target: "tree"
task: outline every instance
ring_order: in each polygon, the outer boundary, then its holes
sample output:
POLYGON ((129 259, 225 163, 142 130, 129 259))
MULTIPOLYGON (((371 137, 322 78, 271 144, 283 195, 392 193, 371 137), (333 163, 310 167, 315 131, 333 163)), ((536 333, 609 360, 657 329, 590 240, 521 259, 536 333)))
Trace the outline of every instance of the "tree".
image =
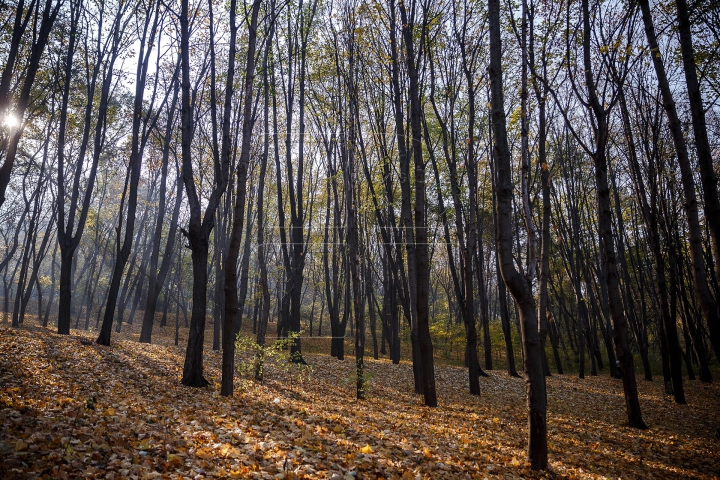
MULTIPOLYGON (((252 104, 256 61, 255 56, 258 16, 262 0, 254 0, 250 16, 248 45, 244 85, 242 140, 237 174, 237 188, 231 232, 230 244, 226 259, 225 272, 225 315, 223 329, 223 357, 221 395, 232 396, 233 391, 235 330, 234 325, 238 312, 237 281, 237 267, 245 209, 247 177, 250 158, 251 137, 254 123, 252 112, 252 104)), ((222 162, 225 163, 230 154, 230 117, 235 50, 235 41, 236 31, 235 18, 236 0, 231 0, 230 22, 231 28, 229 61, 224 110, 222 162)))
POLYGON ((358 210, 361 200, 357 197, 356 178, 356 117, 358 105, 356 55, 357 43, 356 33, 358 28, 356 17, 356 6, 352 4, 345 4, 345 16, 347 20, 344 30, 346 53, 348 57, 347 65, 348 69, 344 77, 344 85, 347 91, 347 109, 344 120, 345 126, 340 131, 346 134, 342 140, 346 146, 342 148, 343 154, 343 184, 345 196, 345 213, 347 221, 346 240, 348 246, 347 253, 347 263, 352 284, 353 311, 356 324, 355 346, 356 368, 356 399, 364 399, 366 395, 366 382, 364 368, 365 331, 364 314, 361 305, 362 288, 360 278, 360 271, 358 217, 358 210))
MULTIPOLYGON (((694 177, 687 147, 660 51, 648 1, 642 0, 640 4, 645 31, 650 49, 650 53, 661 93, 680 169, 685 199, 685 209, 689 226, 690 248, 693 269, 692 274, 696 291, 710 334, 712 344, 716 357, 720 358, 720 314, 716 300, 712 297, 707 280, 694 177)), ((677 4, 681 38, 681 45, 693 119, 693 125, 706 203, 705 211, 713 238, 714 252, 717 263, 720 256, 720 224, 717 219, 720 208, 718 204, 716 181, 711 161, 705 128, 704 114, 695 69, 687 10, 684 0, 679 0, 677 4)))
MULTIPOLYGON (((193 270, 193 300, 189 334, 183 371, 182 384, 193 387, 203 387, 209 384, 203 375, 203 351, 206 314, 209 241, 214 224, 215 213, 227 185, 229 165, 229 155, 221 160, 214 156, 212 189, 208 198, 201 203, 195 180, 192 146, 194 131, 193 105, 191 105, 190 76, 190 60, 189 47, 190 41, 189 0, 182 0, 180 17, 181 95, 181 143, 182 175, 189 206, 190 216, 187 229, 182 231, 187 239, 191 252, 193 270)), ((227 91, 226 96, 231 97, 227 91)))
POLYGON ((13 166, 16 158, 18 146, 24 127, 23 118, 30 102, 30 97, 37 73, 40 68, 41 58, 49 39, 53 27, 64 1, 46 0, 38 23, 39 0, 32 0, 26 9, 24 0, 19 0, 15 9, 15 18, 12 30, 12 36, 5 65, 0 82, 0 113, 6 117, 3 121, 7 131, 0 131, 0 158, 4 157, 0 170, 0 207, 4 204, 13 166), (35 21, 32 27, 32 36, 30 54, 26 65, 16 70, 15 68, 24 34, 31 19, 35 21), (23 77, 22 87, 16 100, 11 94, 11 83, 15 74, 23 77))
MULTIPOLYGON (((262 67, 263 81, 263 117, 264 135, 258 187, 257 219, 258 261, 260 276, 259 282, 262 296, 262 305, 257 328, 256 342, 258 346, 255 362, 255 380, 263 381, 263 350, 270 310, 270 297, 266 256, 265 220, 264 203, 265 180, 269 155, 270 133, 269 106, 270 102, 269 67, 269 59, 271 52, 271 44, 269 41, 264 50, 262 67)), ((272 40, 274 32, 275 1, 271 0, 269 12, 273 18, 268 29, 267 38, 272 40)))
MULTIPOLYGON (((686 0, 675 0, 676 5, 679 39, 688 96, 690 103, 691 117, 696 150, 700 173, 704 203, 704 210, 712 245, 716 271, 720 275, 720 199, 718 195, 717 177, 715 173, 712 153, 708 137, 705 109, 697 73, 697 69, 691 29, 690 9, 686 0)), ((716 357, 720 359, 720 321, 716 318, 707 317, 709 334, 716 357)), ((648 19, 652 22, 652 17, 648 15, 648 19)), ((644 11, 643 3, 640 8, 644 11)), ((645 22, 645 13, 642 18, 645 22)))
POLYGON ((114 66, 126 45, 124 35, 132 15, 125 15, 130 11, 131 3, 118 3, 108 31, 108 38, 103 38, 105 16, 101 15, 96 39, 86 39, 95 43, 93 54, 97 55, 97 61, 91 62, 90 58, 91 52, 85 51, 87 87, 83 129, 74 169, 66 218, 66 200, 65 147, 71 85, 73 81, 74 66, 73 61, 77 46, 78 27, 84 6, 81 2, 71 2, 70 38, 67 51, 57 146, 58 220, 58 240, 61 252, 60 292, 58 312, 58 334, 69 334, 71 318, 72 280, 73 259, 84 230, 90 206, 98 168, 106 137, 108 112, 111 90, 114 84, 114 66), (84 164, 93 120, 95 120, 92 153, 84 194, 80 191, 80 183, 84 178, 84 164), (97 84, 100 81, 100 93, 97 111, 93 116, 97 84), (79 213, 76 226, 74 217, 79 213), (82 203, 78 204, 82 193, 82 203))
MULTIPOLYGON (((414 41, 415 21, 418 5, 413 1, 407 8, 404 2, 399 3, 405 58, 409 82, 411 148, 400 158, 402 174, 400 183, 404 185, 403 202, 406 206, 402 221, 405 228, 405 240, 408 251, 408 277, 415 277, 410 281, 411 289, 414 283, 415 296, 411 295, 410 301, 415 303, 415 316, 413 326, 417 340, 417 355, 413 357, 413 362, 418 364, 425 404, 431 407, 437 406, 434 372, 433 348, 429 330, 428 308, 429 280, 428 230, 425 205, 426 196, 425 175, 425 164, 422 158, 422 115, 420 99, 418 67, 414 41), (414 219, 410 215, 410 178, 409 169, 410 155, 412 155, 415 181, 415 192, 414 219)), ((422 37, 426 36, 427 5, 422 4, 422 22, 420 32, 422 37)), ((398 142, 405 140, 399 135, 398 142)))
MULTIPOLYGON (((164 135, 162 139, 162 156, 159 201, 149 267, 149 283, 140 336, 140 342, 151 343, 151 341, 158 296, 164 285, 171 267, 172 258, 178 226, 179 213, 182 204, 183 184, 181 176, 176 175, 176 182, 175 203, 168 229, 168 236, 159 272, 157 268, 164 219, 166 215, 166 199, 169 159, 177 110, 179 87, 178 69, 176 69, 171 81, 173 93, 172 101, 168 108, 164 135)), ((181 65, 178 60, 177 66, 181 65)))
POLYGON ((502 50, 500 27, 499 0, 488 0, 490 44, 490 67, 489 71, 491 94, 491 112, 494 137, 493 150, 497 180, 497 244, 498 258, 504 282, 518 304, 522 335, 524 378, 526 386, 529 423, 528 457, 533 469, 545 469, 548 462, 545 378, 542 367, 542 356, 538 325, 531 282, 515 268, 512 252, 512 226, 511 221, 513 189, 510 172, 510 152, 508 146, 505 119, 501 62, 502 50))
POLYGON ((601 260, 605 270, 605 278, 614 328, 614 341, 617 355, 624 372, 623 381, 627 413, 630 426, 641 429, 648 428, 643 420, 638 396, 633 357, 630 348, 627 323, 622 307, 613 236, 607 166, 606 148, 608 140, 608 129, 607 116, 614 101, 607 107, 601 103, 597 93, 591 58, 591 26, 589 0, 582 1, 583 47, 583 58, 589 106, 594 116, 593 129, 595 143, 590 153, 595 165, 595 177, 597 189, 598 223, 601 242, 601 260))
MULTIPOLYGON (((121 201, 119 220, 117 231, 117 252, 101 330, 97 340, 99 345, 109 345, 116 303, 122 275, 131 250, 136 218, 138 189, 140 181, 143 153, 152 129, 158 117, 157 113, 152 114, 152 110, 155 99, 154 93, 148 109, 143 116, 143 102, 151 54, 157 33, 161 27, 160 2, 146 6, 142 31, 140 39, 140 48, 135 81, 136 88, 133 109, 133 117, 130 158, 123 197, 121 201), (128 194, 127 222, 125 228, 124 237, 121 243, 121 235, 123 219, 123 210, 126 190, 128 194)), ((171 90, 167 89, 165 97, 166 101, 171 90)))
MULTIPOLYGON (((289 239, 288 226, 285 219, 285 207, 282 197, 281 166, 276 152, 276 166, 280 236, 286 273, 286 280, 281 317, 278 323, 278 333, 285 335, 290 332, 300 333, 300 313, 304 271, 307 255, 307 241, 310 232, 306 227, 313 205, 305 206, 306 173, 305 154, 306 130, 305 117, 307 74, 307 59, 310 36, 316 17, 318 0, 311 0, 307 5, 301 0, 297 6, 294 25, 292 21, 293 17, 288 10, 287 41, 288 53, 286 71, 281 61, 279 70, 283 81, 283 91, 285 99, 285 173, 287 177, 287 195, 290 211, 289 239), (296 93, 298 113, 297 151, 294 147, 293 136, 296 93)), ((290 346, 291 356, 294 362, 304 363, 300 338, 295 338, 290 346)))

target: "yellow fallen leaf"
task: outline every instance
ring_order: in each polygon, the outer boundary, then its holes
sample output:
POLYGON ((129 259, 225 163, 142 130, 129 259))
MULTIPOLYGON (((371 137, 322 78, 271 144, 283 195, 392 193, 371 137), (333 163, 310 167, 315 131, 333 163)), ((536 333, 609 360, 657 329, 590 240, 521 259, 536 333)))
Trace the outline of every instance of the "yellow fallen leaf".
POLYGON ((372 448, 369 445, 365 444, 367 445, 361 448, 361 452, 364 454, 368 454, 373 453, 373 452, 372 448))
POLYGON ((208 448, 203 447, 198 449, 197 449, 195 453, 195 456, 201 459, 204 459, 208 460, 213 458, 213 452, 208 448))
POLYGON ((337 425, 333 428, 333 432, 337 434, 339 434, 343 432, 343 430, 341 426, 340 425, 337 425))
POLYGON ((520 462, 518 461, 516 457, 513 457, 511 462, 512 466, 516 467, 520 466, 520 462))
POLYGON ((27 450, 28 446, 29 445, 21 440, 16 441, 15 450, 17 452, 21 452, 27 450))
POLYGON ((105 411, 105 415, 108 416, 112 416, 116 414, 116 412, 114 408, 110 407, 105 411))

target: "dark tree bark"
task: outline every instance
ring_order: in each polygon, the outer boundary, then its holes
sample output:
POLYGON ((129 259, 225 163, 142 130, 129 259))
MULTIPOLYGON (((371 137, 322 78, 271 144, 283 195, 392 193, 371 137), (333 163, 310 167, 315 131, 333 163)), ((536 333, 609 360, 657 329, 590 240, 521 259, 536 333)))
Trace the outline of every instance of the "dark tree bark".
MULTIPOLYGON (((515 364, 515 360, 512 342, 512 337, 507 299, 507 295, 506 286, 503 280, 500 265, 500 260, 496 248, 495 255, 496 276, 498 299, 498 303, 505 348, 507 373, 513 377, 519 377, 515 364)), ((493 165, 497 162, 493 151, 491 154, 491 166, 493 178, 492 183, 493 209, 493 217, 496 236, 496 240, 499 226, 499 221, 497 213, 497 199, 498 181, 496 177, 497 168, 493 165)))
MULTIPOLYGON (((393 363, 398 364, 400 360, 399 318, 396 306, 390 307, 390 304, 396 305, 396 286, 400 285, 399 290, 404 313, 409 316, 409 306, 407 302, 407 295, 403 293, 407 288, 407 283, 404 268, 402 253, 399 247, 400 231, 397 226, 395 217, 393 181, 385 134, 377 134, 386 130, 383 116, 384 112, 374 111, 368 112, 374 121, 370 125, 373 135, 379 140, 378 145, 383 158, 383 183, 386 197, 387 207, 383 209, 378 198, 368 163, 366 148, 362 129, 358 129, 358 137, 363 171, 373 204, 376 219, 383 248, 381 255, 381 260, 383 271, 383 306, 381 310, 382 331, 381 338, 381 353, 385 354, 385 340, 389 343, 391 352, 390 356, 393 363)), ((357 114, 359 123, 359 110, 357 114)))
POLYGON ((346 162, 343 169, 344 178, 345 201, 347 224, 348 264, 350 277, 352 281, 353 308, 355 323, 356 395, 356 399, 364 399, 366 395, 366 382, 364 368, 365 338, 365 321, 362 297, 362 288, 360 276, 360 253, 358 223, 358 210, 360 203, 356 190, 357 175, 356 170, 356 121, 358 105, 356 58, 356 46, 355 29, 353 25, 349 25, 347 44, 349 56, 347 78, 348 109, 346 121, 348 125, 348 144, 346 162))
MULTIPOLYGON (((534 41, 535 35, 535 6, 532 1, 527 15, 529 27, 528 52, 528 65, 533 76, 533 87, 538 105, 538 129, 537 136, 538 152, 537 162, 541 169, 540 179, 542 196, 540 253, 538 279, 538 321, 543 360, 543 369, 546 376, 550 374, 545 348, 548 331, 549 303, 548 287, 550 246, 552 242, 550 234, 551 200, 550 187, 551 189, 550 169, 547 157, 547 116, 546 109, 547 93, 542 82, 537 78, 538 74, 536 70, 534 41)), ((546 42, 543 42, 541 54, 542 58, 541 63, 542 77, 547 79, 547 59, 546 42)), ((562 367, 556 345, 551 339, 558 373, 562 374, 562 367)))
MULTIPOLYGON (((479 238, 477 221, 478 175, 475 148, 477 138, 475 134, 476 98, 477 88, 474 69, 480 50, 478 45, 470 47, 465 37, 465 27, 459 41, 462 60, 462 68, 467 85, 468 107, 468 134, 465 164, 468 180, 468 197, 467 232, 466 243, 461 246, 464 279, 463 283, 464 293, 463 317, 465 322, 470 383, 470 393, 479 395, 479 384, 476 377, 485 373, 480 370, 477 354, 477 334, 475 314, 475 294, 473 264, 473 257, 476 253, 479 238)), ((465 18, 470 14, 466 11, 465 18)), ((457 215, 461 214, 459 209, 457 215)))
MULTIPOLYGON (((648 0, 640 0, 643 21, 653 63, 662 97, 663 104, 667 117, 680 170, 685 199, 684 205, 687 218, 690 250, 695 291, 708 327, 712 344, 716 357, 720 359, 720 313, 717 302, 712 296, 707 281, 701 231, 699 221, 698 205, 695 189, 695 182, 686 142, 684 138, 681 124, 660 52, 648 0)), ((699 101, 699 109, 702 113, 702 102, 696 78, 693 86, 692 76, 695 70, 689 26, 687 22, 687 9, 683 0, 677 0, 678 16, 683 17, 683 11, 686 18, 680 18, 681 42, 686 78, 691 99, 691 104, 696 142, 703 143, 702 126, 703 122, 697 110, 699 101)), ((700 158, 701 176, 707 200, 715 194, 715 202, 710 198, 710 204, 706 204, 706 217, 712 223, 720 222, 720 215, 711 216, 713 204, 717 202, 716 181, 710 158, 710 169, 704 164, 707 160, 702 146, 698 145, 700 158)), ((720 258, 717 251, 719 247, 718 238, 714 237, 713 242, 716 258, 720 258)), ((714 236, 715 228, 710 229, 714 236)))
MULTIPOLYGON (((622 210, 619 191, 617 186, 615 170, 611 170, 610 177, 614 194, 613 196, 618 235, 617 236, 618 255, 621 274, 623 278, 623 298, 624 309, 631 328, 637 321, 635 314, 635 304, 632 295, 630 274, 627 263, 625 243, 625 223, 622 210)), ((609 315, 604 315, 606 321, 603 332, 608 348, 608 359, 610 366, 611 376, 619 379, 619 373, 615 367, 616 361, 614 354, 610 355, 611 349, 609 340, 611 328, 609 315)), ((603 308, 606 312, 608 306, 604 303, 603 308)))
MULTIPOLYGON (((41 243, 40 252, 36 252, 38 232, 42 220, 41 203, 50 182, 44 177, 48 159, 49 135, 43 146, 43 157, 37 179, 37 183, 31 194, 30 198, 26 200, 26 205, 33 205, 29 224, 26 229, 24 246, 20 263, 21 265, 17 283, 12 319, 12 326, 16 327, 24 321, 24 314, 38 276, 38 270, 47 248, 48 242, 51 236, 50 231, 54 222, 55 208, 53 208, 51 217, 47 219, 47 227, 41 243)), ((48 125, 48 129, 52 128, 54 124, 52 117, 48 125)), ((25 189, 22 194, 25 196, 25 189)))
MULTIPOLYGON (((345 325, 340 322, 339 304, 341 297, 341 291, 339 273, 338 249, 334 249, 331 256, 329 250, 329 243, 336 245, 338 238, 343 236, 343 227, 341 226, 340 203, 337 192, 336 174, 329 174, 331 179, 328 183, 326 190, 327 201, 323 248, 323 260, 325 284, 325 295, 328 305, 328 312, 331 328, 331 356, 344 360, 344 345, 345 325), (332 240, 330 236, 330 214, 331 200, 334 196, 332 240), (333 195, 331 198, 331 186, 333 195)), ((333 153, 328 151, 328 172, 334 172, 333 161, 332 157, 333 153)))
POLYGON ((503 279, 517 303, 520 317, 522 341, 524 356, 523 364, 525 376, 529 425, 528 456, 533 469, 545 469, 547 465, 547 435, 545 378, 542 367, 542 357, 535 302, 531 284, 528 279, 515 269, 512 251, 512 207, 513 189, 510 171, 510 153, 507 141, 503 92, 499 0, 488 0, 490 43, 490 64, 489 71, 491 94, 491 115, 494 137, 493 147, 497 180, 497 240, 498 258, 503 279))
POLYGON ((6 45, 7 49, 7 55, 4 67, 0 81, 0 110, 5 111, 11 101, 10 92, 13 75, 15 73, 14 68, 17 61, 22 41, 22 37, 28 26, 30 21, 34 16, 37 5, 36 1, 32 0, 30 5, 26 5, 24 0, 19 0, 15 7, 15 12, 11 38, 9 45, 6 45))
MULTIPOLYGON (((160 2, 156 2, 154 11, 146 11, 136 72, 136 86, 133 110, 133 116, 130 160, 128 164, 129 185, 127 219, 122 244, 120 236, 122 230, 124 194, 120 206, 120 211, 117 232, 117 250, 102 326, 97 340, 97 344, 109 346, 112 332, 112 326, 122 275, 131 250, 136 220, 137 204, 137 197, 141 171, 143 154, 152 125, 148 114, 143 115, 143 110, 148 107, 144 104, 144 95, 148 69, 155 39, 160 22, 160 2)), ((153 98, 150 103, 150 109, 152 109, 153 98)))
MULTIPOLYGON (((166 213, 166 197, 167 175, 173 128, 177 106, 179 87, 179 79, 176 72, 173 84, 173 99, 168 112, 167 121, 163 141, 159 202, 150 260, 148 289, 139 342, 146 343, 151 343, 154 320, 159 294, 163 288, 173 259, 172 254, 174 250, 180 209, 182 203, 183 185, 181 176, 176 177, 175 203, 168 229, 168 235, 159 273, 157 267, 163 225, 166 213)), ((165 298, 165 311, 167 308, 167 292, 165 298)))
POLYGON ((370 325, 371 336, 373 344, 373 358, 378 361, 379 355, 379 349, 376 326, 376 311, 377 303, 374 291, 374 283, 372 280, 372 273, 370 268, 366 264, 365 271, 366 274, 365 279, 365 294, 368 304, 368 309, 370 325))
MULTIPOLYGON (((7 276, 10 262, 14 257, 20 243, 19 238, 28 214, 30 211, 31 200, 26 200, 18 221, 15 227, 11 245, 8 243, 8 239, 4 231, 2 232, 5 242, 7 254, 0 262, 0 272, 3 272, 4 300, 3 304, 4 320, 6 321, 10 313, 9 308, 12 280, 15 276, 15 272, 8 278, 7 276)), ((28 174, 32 165, 29 162, 23 174, 23 191, 25 191, 30 180, 28 174)), ((16 261, 16 270, 19 264, 16 261)))
POLYGON ((56 267, 55 269, 57 263, 56 259, 58 248, 58 242, 55 242, 55 246, 51 257, 50 278, 50 296, 47 302, 44 315, 42 321, 43 327, 47 327, 49 320, 49 316, 54 300, 56 292, 56 267))
POLYGON ((10 98, 10 83, 22 35, 26 29, 29 20, 34 16, 35 1, 32 1, 26 12, 23 1, 21 0, 16 7, 15 23, 7 60, 0 82, 0 110, 4 113, 13 102, 13 113, 17 117, 20 124, 7 134, 0 134, 0 156, 4 156, 4 160, 0 168, 0 208, 6 200, 5 195, 17 153, 18 146, 24 127, 22 121, 29 102, 32 89, 39 68, 42 55, 47 44, 53 27, 61 7, 64 2, 59 0, 53 5, 53 0, 46 0, 39 26, 34 24, 33 35, 33 40, 28 61, 22 73, 24 78, 20 94, 14 103, 10 98))
MULTIPOLYGON (((712 241, 712 248, 717 274, 720 274, 720 202, 717 189, 717 177, 715 173, 714 161, 708 137, 704 107, 697 73, 691 28, 690 10, 686 0, 676 0, 679 37, 685 76, 689 99, 695 144, 698 156, 698 162, 700 169, 700 177, 703 188, 704 209, 706 222, 712 241)), ((708 325, 711 340, 716 356, 720 361, 720 325, 716 319, 715 323, 708 325)))
POLYGON ((180 20, 181 84, 181 129, 182 175, 188 200, 190 215, 188 226, 184 233, 188 240, 191 251, 193 270, 193 295, 191 320, 183 372, 182 385, 194 387, 205 387, 209 382, 203 377, 203 348, 205 331, 206 315, 209 240, 214 224, 215 213, 227 185, 229 165, 229 158, 223 157, 222 163, 218 158, 214 163, 214 184, 210 195, 201 205, 196 186, 192 158, 193 120, 193 107, 191 103, 189 41, 190 37, 189 18, 189 0, 181 0, 180 20), (205 207, 202 213, 203 203, 205 207))
MULTIPOLYGON (((232 396, 235 364, 235 326, 238 314, 238 301, 237 264, 246 205, 247 177, 249 167, 251 139, 254 122, 252 114, 252 104, 256 61, 255 56, 257 33, 257 20, 262 0, 253 0, 249 29, 249 35, 244 84, 242 141, 237 171, 236 200, 234 207, 229 249, 227 254, 225 268, 225 312, 222 343, 223 350, 221 396, 232 396)), ((235 21, 236 0, 231 0, 230 11, 231 37, 223 119, 222 163, 229 162, 231 144, 230 131, 230 117, 233 86, 236 26, 235 21)))
POLYGON ((649 157, 648 162, 650 166, 649 175, 650 200, 649 203, 645 185, 638 161, 636 148, 631 128, 629 111, 622 89, 619 93, 619 103, 621 110, 625 135, 629 153, 628 157, 639 205, 649 233, 651 248, 653 256, 658 296, 662 318, 662 336, 664 340, 672 338, 673 343, 665 346, 670 356, 670 367, 676 403, 685 403, 682 381, 681 359, 675 345, 679 345, 674 317, 671 315, 666 275, 665 259, 662 253, 662 248, 658 223, 658 208, 657 204, 658 194, 657 182, 655 171, 654 159, 649 157), (671 347, 669 352, 667 346, 671 347))
MULTIPOLYGON (((27 282, 27 286, 21 299, 19 307, 19 322, 22 323, 28 305, 34 288, 37 287, 38 293, 38 310, 41 311, 41 300, 42 292, 40 288, 39 277, 40 267, 49 247, 49 242, 53 236, 51 230, 54 223, 55 209, 53 208, 47 221, 47 225, 40 245, 38 250, 36 250, 37 239, 34 238, 32 247, 33 257, 29 276, 27 282)), ((20 296, 21 290, 18 288, 18 297, 20 296)))
POLYGON ((480 319, 483 331, 484 355, 485 368, 489 370, 493 369, 490 325, 489 302, 488 297, 485 266, 489 264, 489 251, 486 257, 483 237, 484 225, 484 221, 480 213, 480 209, 478 209, 478 239, 477 262, 476 274, 478 278, 478 283, 480 306, 480 319))
POLYGON ((243 245, 243 253, 240 265, 240 282, 238 292, 238 311, 233 328, 235 335, 239 332, 242 326, 242 318, 245 311, 248 293, 249 281, 249 271, 251 251, 252 218, 254 212, 252 207, 254 196, 253 198, 252 191, 248 202, 246 202, 248 206, 246 215, 244 240, 243 245))
MULTIPOLYGON (((72 187, 70 194, 71 198, 66 220, 65 165, 65 135, 67 124, 67 115, 73 69, 73 62, 78 23, 83 9, 82 5, 71 2, 71 30, 65 69, 62 104, 58 138, 58 192, 57 196, 58 208, 58 240, 61 251, 60 293, 58 313, 58 334, 69 334, 71 318, 72 286, 72 268, 75 252, 84 231, 94 188, 99 159, 102 151, 106 128, 106 118, 109 104, 110 90, 114 82, 114 65, 121 53, 121 44, 129 19, 125 15, 130 9, 129 3, 119 5, 109 29, 110 40, 105 48, 99 34, 95 51, 103 61, 96 61, 91 72, 87 73, 91 82, 87 86, 87 102, 85 108, 85 120, 80 148, 77 157, 72 187), (82 204, 78 205, 80 193, 80 184, 90 133, 92 118, 96 119, 93 140, 93 148, 91 162, 82 204), (97 79, 100 79, 101 87, 97 114, 92 116, 95 100, 97 79), (79 215, 76 226, 75 217, 79 210, 79 215), (100 77, 101 66, 105 76, 100 77)), ((103 16, 97 31, 102 32, 104 27, 102 21, 103 16)))
POLYGON ((401 202, 400 223, 403 235, 403 240, 407 254, 408 304, 408 317, 411 327, 411 342, 415 393, 423 393, 422 376, 422 364, 419 345, 417 319, 417 288, 416 243, 413 227, 411 212, 410 161, 405 132, 405 120, 403 110, 403 97, 400 89, 399 76, 400 63, 396 35, 397 22, 395 0, 390 1, 390 32, 391 46, 393 98, 395 122, 395 128, 400 169, 401 202))
MULTIPOLYGON (((409 8, 402 1, 399 6, 402 23, 402 30, 409 84, 410 112, 410 127, 412 135, 411 148, 414 169, 415 191, 414 219, 407 218, 405 224, 414 229, 416 290, 416 324, 422 379, 422 388, 426 406, 435 407, 437 403, 434 372, 433 348, 429 330, 429 275, 428 230, 425 203, 426 202, 425 165, 422 156, 422 111, 420 100, 418 65, 413 36, 415 28, 414 18, 417 13, 414 1, 409 8), (408 10, 412 12, 408 17, 408 10)), ((425 37, 427 16, 426 6, 422 5, 421 46, 425 37)))
MULTIPOLYGON (((449 129, 435 101, 435 68, 432 56, 430 60, 430 100, 442 133, 443 152, 448 168, 455 215, 456 233, 458 240, 460 267, 462 274, 461 282, 455 264, 447 216, 442 196, 439 172, 430 141, 430 136, 425 124, 425 140, 435 175, 449 265, 455 293, 465 328, 466 336, 466 364, 469 376, 469 390, 472 395, 480 395, 479 375, 487 375, 480 369, 477 351, 478 342, 475 313, 474 259, 477 252, 478 237, 477 220, 477 161, 475 157, 475 101, 477 89, 474 78, 474 70, 479 50, 479 45, 470 45, 466 37, 468 27, 467 23, 471 13, 468 6, 464 5, 462 25, 453 24, 453 32, 460 49, 463 75, 467 84, 468 108, 468 121, 465 158, 465 168, 468 179, 467 195, 469 200, 467 210, 462 203, 457 170, 456 149, 455 145, 458 141, 454 119, 450 119, 451 125, 449 129), (466 210, 467 222, 463 222, 463 214, 466 210)), ((449 108, 455 107, 455 98, 451 98, 449 108)), ((459 17, 458 13, 454 11, 454 17, 459 17)))
POLYGON ((582 0, 583 36, 583 58, 586 84, 590 106, 595 119, 594 129, 595 143, 592 156, 595 167, 595 177, 597 190, 598 224, 602 240, 601 249, 601 260, 604 264, 610 309, 614 328, 614 341, 617 354, 624 372, 623 383, 629 426, 645 430, 647 427, 642 417, 637 388, 633 358, 629 343, 627 321, 622 309, 612 227, 609 185, 608 186, 606 149, 608 138, 607 114, 609 109, 600 103, 596 89, 591 57, 591 34, 589 0, 582 0))
MULTIPOLYGON (((264 52, 262 69, 263 75, 263 89, 264 99, 263 108, 264 130, 263 149, 260 166, 260 171, 258 183, 257 222, 258 260, 259 274, 259 284, 262 296, 261 310, 257 327, 257 333, 256 342, 258 346, 255 361, 255 378, 258 382, 263 380, 263 351, 270 310, 270 297, 266 257, 264 199, 265 179, 269 154, 269 144, 270 140, 269 120, 270 88, 268 78, 270 74, 269 70, 268 59, 271 52, 271 45, 267 45, 264 52)), ((268 38, 273 38, 275 23, 271 22, 268 31, 268 38)), ((275 1, 271 0, 270 9, 271 14, 275 14, 275 1)))
MULTIPOLYGON (((287 66, 287 83, 285 93, 286 120, 285 147, 288 196, 290 211, 289 244, 283 202, 278 202, 280 234, 286 272, 286 283, 282 317, 278 325, 280 334, 285 335, 291 332, 296 334, 300 332, 300 313, 307 247, 310 231, 304 196, 306 187, 305 156, 305 116, 307 77, 307 60, 309 37, 314 22, 318 4, 317 0, 313 0, 307 5, 301 0, 298 5, 298 13, 295 17, 296 23, 292 25, 292 18, 288 15, 288 30, 290 37, 287 66), (297 83, 298 132, 297 139, 297 150, 293 146, 293 115, 295 108, 295 87, 297 83), (293 66, 298 66, 297 72, 293 73, 293 66), (296 151, 296 162, 291 161, 296 151)), ((292 362, 304 363, 300 339, 296 338, 291 342, 290 351, 292 362)), ((284 186, 278 180, 278 199, 284 186)), ((279 160, 276 152, 276 161, 279 170, 279 160)), ((276 173, 280 181, 281 171, 276 173)))
MULTIPOLYGON (((126 280, 120 293, 117 306, 117 315, 115 323, 115 331, 119 333, 121 330, 121 325, 123 321, 130 325, 134 322, 135 303, 134 299, 137 299, 138 288, 142 288, 143 281, 147 273, 146 268, 152 248, 134 249, 130 260, 126 276, 126 280), (124 314, 129 304, 131 312, 126 318, 124 314)), ((134 242, 135 245, 145 245, 146 232, 149 228, 147 220, 150 209, 145 207, 138 223, 139 227, 134 242)), ((154 201, 154 183, 148 194, 147 200, 149 203, 154 201)))

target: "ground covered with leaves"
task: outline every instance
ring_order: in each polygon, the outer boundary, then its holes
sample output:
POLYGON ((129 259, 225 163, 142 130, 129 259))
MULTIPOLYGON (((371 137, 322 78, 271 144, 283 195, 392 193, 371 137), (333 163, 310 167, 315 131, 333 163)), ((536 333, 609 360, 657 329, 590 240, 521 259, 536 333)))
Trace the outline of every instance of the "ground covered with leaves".
POLYGON ((149 345, 126 339, 113 341, 113 347, 100 347, 81 332, 61 337, 46 329, 31 327, 16 329, 0 326, 0 478, 332 478, 337 479, 368 478, 464 478, 571 477, 716 478, 720 471, 720 389, 717 384, 686 382, 688 405, 675 405, 659 383, 640 382, 641 403, 649 431, 626 428, 621 382, 605 376, 580 379, 570 375, 548 377, 550 472, 532 473, 525 462, 526 419, 523 381, 496 370, 481 380, 482 396, 469 396, 465 369, 449 366, 436 366, 439 408, 424 408, 421 396, 413 394, 411 365, 367 360, 367 369, 372 376, 367 401, 355 400, 352 357, 342 362, 324 355, 305 356, 311 369, 284 368, 281 361, 267 367, 265 383, 258 384, 238 373, 236 395, 230 399, 219 396, 220 354, 208 351, 205 371, 213 386, 202 390, 180 386, 184 349, 172 346, 149 345))

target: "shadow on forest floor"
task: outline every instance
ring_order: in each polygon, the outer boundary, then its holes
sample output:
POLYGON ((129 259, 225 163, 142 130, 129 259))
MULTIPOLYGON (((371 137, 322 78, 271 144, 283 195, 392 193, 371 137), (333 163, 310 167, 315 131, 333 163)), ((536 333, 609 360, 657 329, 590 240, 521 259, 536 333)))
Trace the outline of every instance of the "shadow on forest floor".
POLYGON ((439 408, 423 407, 422 396, 413 394, 411 365, 367 358, 366 368, 370 378, 367 401, 355 400, 354 357, 341 362, 324 355, 305 354, 312 370, 267 367, 263 385, 238 375, 234 398, 219 397, 221 355, 207 347, 205 361, 210 387, 196 390, 179 385, 185 346, 172 347, 172 337, 157 336, 162 345, 139 344, 133 328, 114 335, 112 347, 96 346, 93 332, 72 331, 71 336, 61 336, 39 327, 27 326, 16 330, 0 324, 0 470, 2 478, 68 478, 77 476, 153 478, 162 474, 228 478, 327 478, 334 473, 369 478, 563 477, 714 478, 720 470, 720 440, 716 437, 720 423, 720 386, 686 381, 687 405, 679 406, 663 393, 661 382, 639 381, 642 409, 650 430, 640 431, 626 427, 621 382, 606 375, 583 379, 555 375, 548 378, 548 425, 551 471, 532 473, 525 462, 526 420, 524 382, 497 370, 480 379, 482 392, 478 398, 467 394, 467 371, 458 367, 438 365, 436 371, 439 408))

